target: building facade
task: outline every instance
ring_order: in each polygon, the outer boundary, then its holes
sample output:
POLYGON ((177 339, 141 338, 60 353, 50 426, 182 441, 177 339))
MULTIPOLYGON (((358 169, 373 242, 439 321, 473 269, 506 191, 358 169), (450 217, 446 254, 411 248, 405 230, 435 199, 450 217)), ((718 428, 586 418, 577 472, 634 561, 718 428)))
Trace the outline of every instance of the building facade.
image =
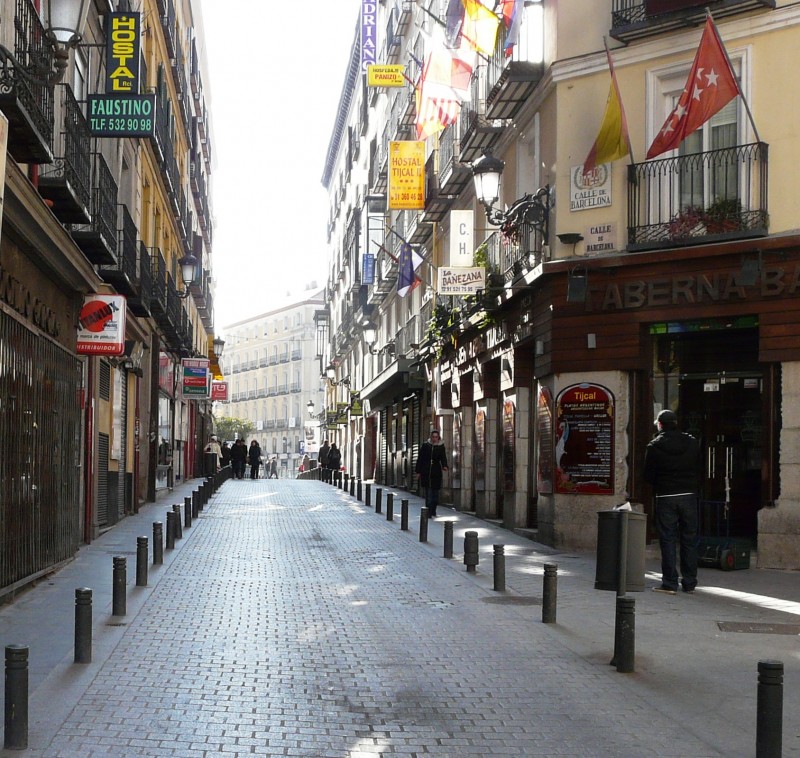
POLYGON ((320 288, 313 286, 309 291, 257 316, 223 327, 226 340, 224 362, 229 380, 229 402, 216 404, 215 415, 250 421, 255 430, 250 439, 257 439, 265 457, 278 457, 279 477, 296 477, 305 454, 316 460, 321 433, 320 421, 315 417, 324 418, 324 398, 316 355, 316 338, 314 314, 325 305, 320 288))
POLYGON ((388 208, 389 142, 415 139, 415 88, 430 40, 449 3, 380 2, 376 8, 377 63, 403 63, 408 84, 399 88, 369 88, 363 75, 361 34, 356 37, 322 179, 330 194, 329 340, 323 362, 336 378, 328 394, 340 396, 345 378, 367 412, 338 431, 346 448, 364 437, 371 452, 359 474, 410 487, 416 447, 433 425, 441 429, 453 459, 446 493, 457 507, 517 528, 536 529, 540 540, 561 547, 592 548, 598 512, 631 498, 652 514, 652 494, 641 478, 643 456, 658 410, 671 407, 703 447, 701 522, 704 533, 736 535, 757 544, 759 566, 800 567, 800 501, 796 459, 797 325, 794 301, 799 209, 788 170, 800 145, 793 118, 797 96, 776 85, 788 72, 789 51, 800 37, 800 17, 792 3, 768 0, 731 1, 711 9, 742 92, 674 150, 646 161, 643 156, 681 95, 700 40, 706 5, 686 0, 613 0, 589 5, 578 0, 521 3, 520 37, 507 55, 508 30, 501 23, 493 52, 479 58, 456 122, 426 139, 425 208, 411 211, 388 208), (603 117, 611 81, 602 37, 609 38, 634 154, 584 174, 583 165, 603 117), (435 271, 450 264, 465 239, 489 276, 478 297, 442 295, 435 271), (476 197, 471 167, 487 151, 505 163, 498 198, 488 211, 476 197), (424 259, 416 272, 422 283, 403 299, 397 295, 398 259, 404 240, 424 259), (364 281, 363 253, 375 255, 375 282, 364 281), (364 341, 363 325, 375 322, 380 336, 370 348, 364 341))
POLYGON ((0 594, 5 595, 72 558, 79 546, 156 496, 156 489, 196 474, 210 418, 210 402, 184 401, 177 390, 181 357, 213 358, 213 311, 211 269, 211 220, 209 211, 210 145, 209 122, 203 87, 205 67, 201 22, 195 2, 146 0, 132 23, 127 2, 85 3, 67 45, 51 41, 60 36, 48 31, 61 6, 59 0, 4 0, 0 5, 0 115, 4 195, 0 252, 3 285, 0 306, 0 379, 5 410, 1 423, 5 449, 0 485, 0 594), (121 12, 124 24, 140 24, 134 35, 142 50, 137 82, 126 96, 153 95, 156 103, 144 136, 127 136, 133 126, 128 119, 117 136, 101 135, 89 109, 93 95, 109 95, 107 47, 110 13, 121 12), (120 354, 87 353, 78 343, 79 326, 85 323, 85 298, 95 296, 123 296, 124 324, 120 354), (192 253, 201 272, 185 292, 178 261, 192 253))

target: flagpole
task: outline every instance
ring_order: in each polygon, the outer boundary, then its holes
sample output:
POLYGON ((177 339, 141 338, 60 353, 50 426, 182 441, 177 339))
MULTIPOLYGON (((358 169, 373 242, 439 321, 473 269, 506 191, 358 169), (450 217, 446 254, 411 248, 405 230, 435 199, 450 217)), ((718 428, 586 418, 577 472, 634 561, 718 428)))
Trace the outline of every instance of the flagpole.
POLYGON ((760 136, 753 117, 747 98, 744 93, 740 76, 737 77, 726 47, 722 41, 712 15, 709 8, 706 8, 707 17, 711 20, 714 33, 725 56, 731 72, 736 79, 739 90, 739 94, 742 99, 746 112, 750 122, 757 142, 761 142, 760 136))

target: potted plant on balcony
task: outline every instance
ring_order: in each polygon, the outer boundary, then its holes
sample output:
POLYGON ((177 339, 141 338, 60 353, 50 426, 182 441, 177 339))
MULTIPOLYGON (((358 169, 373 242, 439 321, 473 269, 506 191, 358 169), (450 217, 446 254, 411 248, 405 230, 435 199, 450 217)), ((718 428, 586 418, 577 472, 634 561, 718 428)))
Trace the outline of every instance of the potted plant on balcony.
POLYGON ((740 198, 731 197, 727 198, 716 198, 704 211, 704 222, 708 233, 713 234, 737 231, 743 228, 742 208, 740 198))
POLYGON ((666 225, 668 239, 674 241, 699 236, 705 233, 705 213, 702 207, 694 206, 688 206, 676 214, 666 225))

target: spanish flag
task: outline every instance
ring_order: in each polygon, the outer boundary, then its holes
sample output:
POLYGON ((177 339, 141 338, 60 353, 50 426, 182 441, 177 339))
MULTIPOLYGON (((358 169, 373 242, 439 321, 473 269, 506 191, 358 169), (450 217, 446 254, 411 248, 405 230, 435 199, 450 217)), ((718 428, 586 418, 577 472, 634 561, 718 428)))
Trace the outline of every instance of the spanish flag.
POLYGON ((607 44, 604 39, 611 79, 605 114, 597 137, 584 163, 583 170, 585 174, 591 172, 597 165, 619 159, 631 153, 630 141, 626 117, 620 94, 613 63, 607 44))

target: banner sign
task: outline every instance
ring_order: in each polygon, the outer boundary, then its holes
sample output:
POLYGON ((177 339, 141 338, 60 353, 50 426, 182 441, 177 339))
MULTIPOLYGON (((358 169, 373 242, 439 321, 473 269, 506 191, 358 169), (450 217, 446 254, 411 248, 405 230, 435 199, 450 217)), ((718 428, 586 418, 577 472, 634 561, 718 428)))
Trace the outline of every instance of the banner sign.
POLYGON ((362 71, 366 71, 369 65, 373 65, 377 63, 377 4, 376 0, 362 0, 361 15, 361 59, 362 71))
POLYGON ((337 429, 337 410, 327 410, 326 413, 326 419, 325 426, 326 430, 332 431, 337 429))
POLYGON ((371 285, 375 283, 375 256, 370 253, 366 253, 363 255, 362 268, 362 285, 371 285))
POLYGON ((336 402, 336 424, 341 425, 346 425, 348 422, 348 413, 349 403, 345 402, 336 402))
POLYGON ((304 447, 303 452, 308 455, 317 454, 319 451, 319 426, 314 422, 309 421, 304 424, 304 447))
POLYGON ((190 399, 208 399, 210 395, 210 359, 184 359, 181 360, 181 381, 182 397, 190 399))
POLYGON ((358 391, 351 391, 350 394, 351 399, 350 406, 350 417, 363 417, 363 404, 358 391))
POLYGON ((89 128, 92 135, 98 137, 153 137, 155 126, 156 94, 151 94, 100 94, 88 95, 88 114, 89 128))
POLYGON ((367 87, 403 87, 406 82, 404 75, 405 67, 401 64, 393 64, 389 65, 367 65, 367 87))
POLYGON ((443 295, 474 295, 480 290, 484 290, 486 286, 486 272, 484 267, 473 267, 467 268, 442 266, 438 270, 439 277, 438 294, 443 295))
POLYGON ((84 304, 80 311, 77 341, 77 353, 87 355, 98 354, 116 356, 123 355, 125 348, 126 298, 120 295, 86 295, 84 299, 84 304))
POLYGON ((425 141, 389 141, 389 210, 423 210, 425 203, 425 141))
POLYGON ((229 383, 224 381, 212 381, 211 396, 212 401, 228 402, 229 398, 229 383))
POLYGON ((450 255, 449 262, 451 266, 464 267, 470 267, 474 265, 474 215, 472 210, 452 210, 450 214, 450 255))
POLYGON ((111 94, 119 93, 138 94, 140 89, 141 33, 141 14, 137 12, 112 12, 107 14, 106 39, 106 93, 111 94))

